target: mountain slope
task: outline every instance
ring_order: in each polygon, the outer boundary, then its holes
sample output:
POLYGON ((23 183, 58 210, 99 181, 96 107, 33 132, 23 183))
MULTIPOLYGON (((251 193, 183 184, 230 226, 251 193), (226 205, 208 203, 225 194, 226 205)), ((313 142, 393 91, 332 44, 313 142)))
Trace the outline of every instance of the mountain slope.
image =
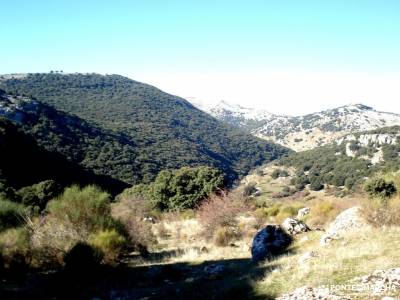
POLYGON ((377 111, 367 106, 360 104, 350 105, 311 114, 296 117, 272 114, 265 111, 228 105, 223 102, 212 108, 207 110, 218 119, 240 128, 244 128, 249 132, 258 137, 273 141, 297 151, 307 150, 319 146, 328 144, 334 140, 349 133, 371 130, 388 126, 400 125, 400 115, 396 114, 377 111))
POLYGON ((38 146, 35 140, 30 136, 24 133, 22 129, 11 121, 0 116, 0 188, 11 187, 18 189, 25 186, 29 186, 45 180, 54 180, 64 185, 70 185, 75 183, 84 185, 89 184, 96 184, 108 191, 114 194, 121 192, 128 185, 115 179, 105 176, 96 175, 78 165, 67 160, 60 154, 48 151, 43 148, 38 146))
POLYGON ((347 135, 328 145, 301 152, 293 153, 279 162, 284 166, 296 169, 296 177, 293 183, 310 182, 340 186, 353 187, 355 184, 360 183, 367 177, 379 171, 396 171, 400 169, 400 126, 393 126, 370 131, 347 135))
POLYGON ((230 181, 245 174, 256 165, 278 158, 289 152, 285 148, 256 138, 242 131, 223 124, 195 107, 185 100, 165 93, 154 87, 117 75, 79 74, 26 74, 16 78, 0 76, 0 87, 10 93, 31 95, 43 102, 69 114, 73 114, 86 121, 90 125, 127 139, 134 149, 134 156, 123 162, 124 166, 130 166, 135 174, 132 178, 120 178, 127 182, 134 183, 151 180, 160 170, 168 168, 174 169, 184 166, 207 165, 219 168, 227 174, 230 181))

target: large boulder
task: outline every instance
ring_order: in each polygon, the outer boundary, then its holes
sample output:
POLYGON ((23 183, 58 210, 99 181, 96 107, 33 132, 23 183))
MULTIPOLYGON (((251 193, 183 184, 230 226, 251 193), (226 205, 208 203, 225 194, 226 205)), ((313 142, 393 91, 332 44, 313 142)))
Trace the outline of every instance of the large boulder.
POLYGON ((338 215, 335 220, 331 223, 326 231, 326 233, 322 236, 320 241, 321 245, 325 245, 329 243, 329 242, 333 240, 338 239, 346 233, 349 232, 366 228, 370 227, 369 226, 360 214, 360 208, 356 206, 345 210, 338 215))
POLYGON ((300 233, 309 231, 310 229, 304 222, 294 218, 286 218, 282 224, 281 225, 282 229, 284 229, 287 233, 292 235, 300 233))
POLYGON ((282 228, 276 225, 268 225, 263 229, 258 232, 254 237, 251 249, 252 257, 253 262, 258 262, 267 259, 271 259, 276 256, 285 252, 289 246, 291 244, 292 240, 291 236, 286 233, 282 228))

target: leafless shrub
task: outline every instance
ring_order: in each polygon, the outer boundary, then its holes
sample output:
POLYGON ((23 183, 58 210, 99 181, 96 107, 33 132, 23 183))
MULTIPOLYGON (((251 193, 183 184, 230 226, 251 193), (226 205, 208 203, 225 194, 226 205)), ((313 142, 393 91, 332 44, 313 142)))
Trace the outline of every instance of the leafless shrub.
POLYGON ((204 228, 204 234, 206 237, 211 238, 217 230, 219 228, 236 228, 238 223, 237 218, 238 215, 249 210, 249 207, 244 197, 237 193, 226 194, 225 192, 220 195, 215 195, 210 196, 207 200, 202 203, 198 210, 198 217, 200 222, 204 228))
POLYGON ((151 209, 145 200, 136 196, 127 196, 125 197, 121 197, 118 202, 117 202, 112 205, 111 212, 112 216, 123 224, 129 235, 130 241, 132 244, 140 248, 148 246, 156 242, 151 229, 152 225, 151 209))

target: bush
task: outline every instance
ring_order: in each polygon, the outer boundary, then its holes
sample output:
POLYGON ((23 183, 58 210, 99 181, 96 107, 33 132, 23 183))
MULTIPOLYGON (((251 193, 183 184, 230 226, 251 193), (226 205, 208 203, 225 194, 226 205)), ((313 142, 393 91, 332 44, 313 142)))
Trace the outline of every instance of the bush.
POLYGON ((393 181, 386 181, 382 178, 374 178, 370 180, 365 184, 365 191, 372 197, 386 198, 390 198, 392 196, 396 193, 396 189, 395 185, 393 181))
POLYGON ((127 242, 125 238, 115 230, 104 230, 91 235, 89 238, 89 243, 93 246, 100 250, 104 253, 104 261, 108 263, 113 263, 118 257, 125 246, 127 242))
POLYGON ((62 191, 62 186, 56 182, 52 180, 47 180, 34 185, 22 188, 15 193, 20 199, 23 204, 27 206, 37 207, 41 210, 43 210, 49 200, 58 196, 62 191))
POLYGON ((103 253, 98 249, 84 242, 79 242, 73 246, 64 257, 64 261, 66 269, 75 273, 81 273, 81 275, 85 274, 92 271, 99 265, 103 258, 103 253))
POLYGON ((184 167, 175 171, 161 171, 158 175, 154 182, 150 185, 148 194, 154 207, 163 210, 178 210, 194 208, 200 203, 200 201, 208 197, 214 191, 223 186, 224 179, 222 174, 218 170, 207 167, 196 167, 192 168, 188 167, 184 167))
POLYGON ((25 267, 29 264, 30 260, 30 252, 29 235, 28 231, 24 228, 20 227, 21 228, 14 228, 8 229, 4 231, 0 234, 0 255, 2 258, 4 266, 0 266, 1 269, 3 267, 7 269, 25 267))
POLYGON ((390 226, 400 226, 400 197, 396 197, 398 198, 387 199, 383 202, 382 199, 372 199, 369 201, 364 203, 361 209, 362 215, 367 222, 371 225, 375 227, 390 226))
POLYGON ((23 221, 22 215, 24 214, 25 210, 23 205, 13 202, 6 200, 0 200, 0 231, 4 230, 8 228, 15 227, 20 225, 24 222, 23 221))
POLYGON ((214 244, 217 246, 221 247, 225 247, 227 246, 236 239, 240 237, 240 234, 238 230, 234 228, 228 227, 219 227, 215 232, 213 238, 214 244))
POLYGON ((237 227, 237 218, 238 214, 247 211, 248 207, 244 199, 240 195, 232 193, 232 194, 215 195, 215 194, 203 202, 203 204, 199 207, 198 212, 198 217, 200 222, 204 228, 204 235, 209 238, 212 237, 218 228, 229 227, 233 228, 237 227))
POLYGON ((145 217, 150 217, 152 213, 148 202, 143 198, 136 196, 124 196, 118 197, 118 201, 112 204, 111 209, 112 216, 123 224, 128 235, 130 243, 139 250, 147 247, 157 242, 152 232, 151 223, 144 221, 145 217))
POLYGON ((243 193, 242 191, 243 196, 247 197, 250 196, 257 191, 256 187, 256 183, 252 182, 251 182, 247 184, 246 184, 243 189, 243 193))
POLYGON ((309 186, 311 190, 315 191, 319 191, 323 189, 324 188, 324 184, 322 182, 321 178, 316 176, 312 176, 310 180, 310 186, 309 186))
POLYGON ((113 227, 115 223, 111 216, 110 203, 110 196, 95 186, 89 186, 82 188, 77 186, 73 186, 66 189, 60 197, 48 203, 47 210, 51 217, 55 218, 60 222, 68 223, 75 227, 88 232, 92 232, 107 228, 113 227))
POLYGON ((276 169, 271 173, 271 177, 274 179, 276 179, 280 177, 287 177, 289 175, 287 171, 286 170, 276 169))

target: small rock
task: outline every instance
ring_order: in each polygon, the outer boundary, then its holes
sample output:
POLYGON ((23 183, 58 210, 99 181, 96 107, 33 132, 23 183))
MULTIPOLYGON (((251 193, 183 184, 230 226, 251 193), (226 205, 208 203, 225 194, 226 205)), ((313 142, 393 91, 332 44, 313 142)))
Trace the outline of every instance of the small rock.
POLYGON ((299 209, 297 214, 297 218, 300 219, 309 214, 310 212, 310 208, 307 207, 299 209))
POLYGON ((331 294, 328 288, 316 288, 305 286, 303 287, 297 288, 294 292, 287 294, 285 294, 275 299, 280 300, 333 300, 349 300, 350 298, 334 295, 336 294, 331 294))
POLYGON ((299 258, 299 264, 303 265, 304 264, 313 258, 318 257, 318 253, 315 251, 309 251, 305 253, 299 258))

